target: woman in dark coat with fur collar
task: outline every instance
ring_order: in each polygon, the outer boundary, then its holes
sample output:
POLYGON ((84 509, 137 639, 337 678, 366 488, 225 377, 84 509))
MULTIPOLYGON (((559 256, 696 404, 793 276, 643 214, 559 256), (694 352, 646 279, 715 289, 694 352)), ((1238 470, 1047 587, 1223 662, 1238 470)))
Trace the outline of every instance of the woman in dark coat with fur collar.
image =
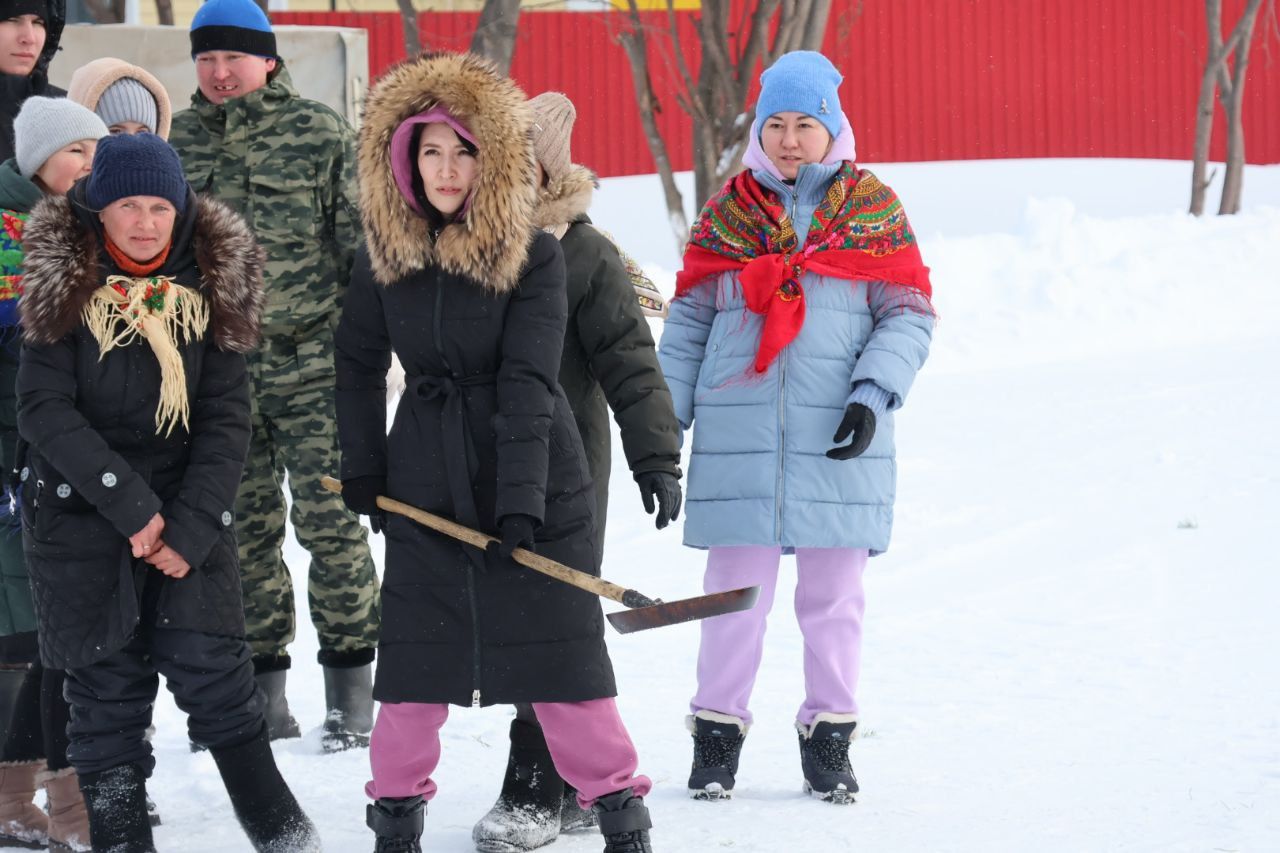
POLYGON ((145 736, 161 673, 189 721, 190 740, 211 750, 239 818, 257 850, 314 850, 319 842, 274 765, 247 645, 231 514, 250 434, 246 352, 256 344, 262 303, 262 256, 245 222, 219 202, 194 197, 175 151, 153 134, 107 137, 97 148, 92 173, 63 198, 47 198, 34 209, 24 232, 24 294, 20 306, 24 336, 18 379, 20 434, 31 444, 23 484, 23 527, 43 664, 66 670, 66 694, 73 710, 67 756, 81 778, 94 850, 153 850, 143 785, 155 762, 145 736))
POLYGON ((529 137, 530 111, 519 88, 473 55, 438 54, 400 65, 380 80, 367 101, 358 150, 361 209, 368 248, 358 256, 337 336, 338 413, 344 496, 349 506, 387 531, 386 567, 382 592, 383 619, 374 695, 382 703, 371 739, 370 825, 379 836, 378 849, 417 849, 425 801, 436 794, 432 775, 440 758, 440 730, 452 705, 530 702, 543 725, 557 770, 597 812, 610 850, 647 851, 649 819, 642 800, 651 782, 636 774, 637 755, 618 714, 599 601, 594 596, 519 566, 509 556, 518 546, 597 575, 595 500, 574 418, 557 380, 566 320, 564 265, 556 239, 534 229, 535 171, 529 137), (479 552, 400 516, 382 517, 374 499, 382 494, 499 535, 501 547, 479 552), (385 426, 385 377, 393 349, 406 370, 407 388, 388 436, 385 426))

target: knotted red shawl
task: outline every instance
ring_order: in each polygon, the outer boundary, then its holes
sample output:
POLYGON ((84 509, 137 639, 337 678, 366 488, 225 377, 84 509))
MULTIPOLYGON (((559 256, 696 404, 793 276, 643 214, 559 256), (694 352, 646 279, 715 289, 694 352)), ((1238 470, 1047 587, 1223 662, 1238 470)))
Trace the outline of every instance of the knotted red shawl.
POLYGON ((922 260, 916 240, 897 195, 870 172, 845 161, 814 214, 804 246, 798 248, 795 230, 782 202, 747 170, 734 177, 703 209, 693 229, 676 282, 676 299, 721 272, 741 270, 739 277, 749 309, 765 318, 755 363, 756 372, 764 372, 782 350, 797 336, 805 319, 805 299, 801 282, 806 271, 849 280, 883 281, 903 288, 902 306, 932 315, 930 274, 922 260))

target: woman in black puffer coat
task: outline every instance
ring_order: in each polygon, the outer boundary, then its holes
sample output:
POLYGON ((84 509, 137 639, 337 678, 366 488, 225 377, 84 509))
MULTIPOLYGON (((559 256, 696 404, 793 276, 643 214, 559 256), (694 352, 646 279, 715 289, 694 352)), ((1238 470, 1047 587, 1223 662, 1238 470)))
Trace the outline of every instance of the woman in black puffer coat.
POLYGON ((440 54, 397 66, 382 79, 367 102, 358 153, 361 208, 368 248, 359 254, 337 335, 338 416, 345 500, 388 534, 375 698, 383 702, 372 734, 369 824, 382 839, 407 839, 415 845, 440 752, 439 731, 451 705, 531 702, 561 775, 578 789, 582 806, 594 805, 611 850, 648 850, 648 814, 642 800, 651 782, 635 774, 638 759, 612 699, 617 692, 603 636, 603 614, 595 596, 515 564, 509 555, 522 546, 583 571, 598 574, 594 494, 572 412, 557 382, 566 322, 564 263, 556 240, 532 225, 536 178, 529 136, 530 110, 517 87, 475 56, 440 54), (383 517, 374 502, 379 493, 499 535, 501 547, 482 553, 399 516, 383 517), (385 421, 385 377, 393 349, 406 370, 407 388, 388 436, 385 421))

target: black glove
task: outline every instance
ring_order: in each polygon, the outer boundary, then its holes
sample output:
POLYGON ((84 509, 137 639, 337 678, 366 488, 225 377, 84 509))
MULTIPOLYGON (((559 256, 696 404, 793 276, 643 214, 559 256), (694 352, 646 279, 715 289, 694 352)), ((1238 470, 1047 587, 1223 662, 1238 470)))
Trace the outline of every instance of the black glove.
POLYGON ((502 517, 498 522, 500 542, 490 544, 489 549, 496 550, 497 554, 504 559, 510 559, 515 549, 520 548, 532 549, 534 541, 534 531, 537 521, 532 517, 524 514, 514 513, 502 517))
POLYGON ((383 532, 386 527, 386 514, 376 504, 376 497, 386 495, 386 477, 371 475, 344 480, 342 484, 342 498, 347 507, 356 514, 369 517, 370 527, 375 534, 383 532))
POLYGON ((832 440, 838 445, 826 452, 827 457, 841 461, 854 458, 862 454, 869 446, 875 434, 876 420, 874 412, 866 406, 859 403, 850 403, 847 408, 832 440), (852 435, 853 439, 848 445, 840 445, 852 435))
POLYGON ((640 490, 645 511, 651 515, 655 513, 655 497, 656 499, 656 516, 655 525, 657 529, 663 529, 672 521, 678 519, 682 501, 682 491, 677 477, 667 472, 655 471, 638 474, 635 478, 640 490))

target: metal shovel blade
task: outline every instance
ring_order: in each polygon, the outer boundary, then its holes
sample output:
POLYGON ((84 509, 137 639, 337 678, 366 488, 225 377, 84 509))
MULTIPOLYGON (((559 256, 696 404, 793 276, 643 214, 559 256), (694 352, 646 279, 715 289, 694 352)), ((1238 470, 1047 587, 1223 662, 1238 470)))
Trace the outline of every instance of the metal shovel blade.
POLYGON ((759 585, 714 594, 640 607, 607 614, 608 620, 619 633, 627 634, 637 631, 683 623, 751 609, 757 602, 760 591, 759 585))

